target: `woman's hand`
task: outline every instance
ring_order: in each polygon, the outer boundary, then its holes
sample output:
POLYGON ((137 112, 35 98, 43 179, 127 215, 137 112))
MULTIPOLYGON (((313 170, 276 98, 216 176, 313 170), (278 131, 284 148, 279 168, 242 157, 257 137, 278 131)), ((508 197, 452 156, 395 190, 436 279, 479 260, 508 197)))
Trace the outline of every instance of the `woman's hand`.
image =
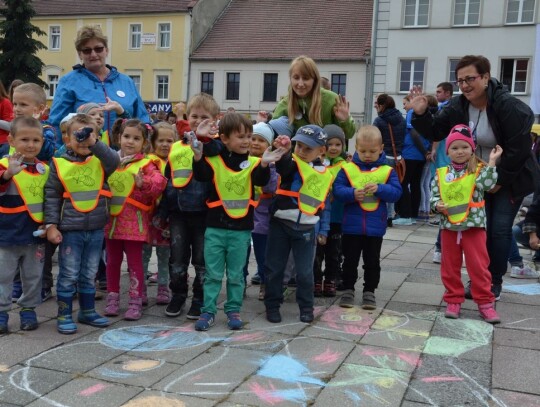
POLYGON ((419 115, 423 115, 427 111, 428 105, 427 99, 425 95, 422 90, 422 86, 415 86, 410 90, 409 96, 410 102, 410 106, 413 110, 415 114, 419 115))
POLYGON ((492 150, 490 153, 488 164, 491 167, 495 167, 496 165, 497 160, 499 159, 503 152, 502 146, 496 145, 492 150))
POLYGON ((345 96, 338 95, 334 108, 334 114, 337 120, 342 121, 342 122, 348 120, 348 119, 350 115, 350 105, 348 101, 346 100, 345 96))
POLYGON ((540 248, 540 240, 537 235, 536 232, 531 232, 529 235, 529 244, 532 250, 539 250, 540 248))
POLYGON ((113 111, 118 115, 120 115, 124 113, 124 109, 120 104, 119 102, 113 100, 108 97, 106 97, 106 103, 101 103, 100 105, 102 110, 105 111, 113 111))

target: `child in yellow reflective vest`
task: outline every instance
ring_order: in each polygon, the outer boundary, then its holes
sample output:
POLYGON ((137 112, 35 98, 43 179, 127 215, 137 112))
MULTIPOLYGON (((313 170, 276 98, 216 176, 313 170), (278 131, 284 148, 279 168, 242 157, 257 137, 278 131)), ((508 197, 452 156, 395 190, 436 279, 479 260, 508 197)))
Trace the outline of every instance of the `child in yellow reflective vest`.
POLYGON ((462 257, 464 253, 468 275, 471 281, 471 292, 474 300, 477 304, 481 317, 487 322, 495 324, 501 321, 494 307, 495 297, 491 290, 491 275, 488 269, 489 259, 486 244, 486 222, 484 193, 495 187, 497 180, 496 163, 502 152, 502 148, 498 145, 491 151, 487 165, 474 155, 475 145, 470 128, 464 125, 455 125, 446 139, 446 151, 451 161, 449 166, 437 169, 432 185, 431 207, 441 214, 441 243, 442 249, 441 278, 446 290, 443 299, 447 304, 445 316, 454 319, 459 317, 461 305, 465 300, 461 274, 462 257))

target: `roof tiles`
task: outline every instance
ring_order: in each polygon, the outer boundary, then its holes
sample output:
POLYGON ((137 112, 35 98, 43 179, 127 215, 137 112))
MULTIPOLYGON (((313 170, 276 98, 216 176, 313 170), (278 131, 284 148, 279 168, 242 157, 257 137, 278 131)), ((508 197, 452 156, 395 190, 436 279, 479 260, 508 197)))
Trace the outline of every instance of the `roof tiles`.
POLYGON ((98 15, 148 13, 175 12, 188 12, 188 6, 192 6, 193 0, 162 0, 151 2, 140 0, 58 0, 34 0, 32 4, 38 16, 57 16, 98 15))

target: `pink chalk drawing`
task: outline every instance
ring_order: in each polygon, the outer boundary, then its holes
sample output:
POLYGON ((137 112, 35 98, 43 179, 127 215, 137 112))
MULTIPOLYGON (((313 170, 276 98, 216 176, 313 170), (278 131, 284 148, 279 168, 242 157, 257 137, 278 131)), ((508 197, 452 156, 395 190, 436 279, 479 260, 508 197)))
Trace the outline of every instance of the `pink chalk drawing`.
POLYGON ((370 328, 374 321, 372 318, 366 315, 362 315, 358 309, 353 308, 347 309, 336 306, 331 306, 327 311, 322 314, 320 321, 328 328, 337 331, 350 334, 359 335, 364 335, 370 328))
POLYGON ((79 391, 79 395, 86 397, 90 396, 103 390, 107 387, 110 387, 107 385, 103 384, 99 383, 99 384, 94 385, 80 392, 79 391))
POLYGON ((430 377, 422 378, 421 381, 424 382, 428 383, 445 382, 451 382, 464 381, 464 378, 459 377, 445 376, 433 376, 435 377, 430 377))
POLYGON ((417 367, 421 366, 420 354, 412 352, 407 352, 396 349, 384 349, 370 348, 366 348, 362 350, 362 355, 370 357, 377 361, 381 367, 387 367, 382 359, 394 358, 403 362, 404 362, 413 367, 417 367))
POLYGON ((248 333, 234 336, 229 339, 230 341, 247 342, 259 340, 264 338, 265 334, 261 332, 254 332, 252 333, 248 333))
POLYGON ((327 346, 327 349, 322 353, 312 358, 312 362, 313 361, 323 364, 330 364, 335 362, 341 358, 342 354, 341 352, 337 352, 331 351, 327 346))
POLYGON ((273 384, 269 383, 269 390, 258 383, 253 383, 249 385, 251 391, 261 400, 271 405, 274 405, 282 402, 285 400, 277 395, 276 394, 276 389, 273 384))

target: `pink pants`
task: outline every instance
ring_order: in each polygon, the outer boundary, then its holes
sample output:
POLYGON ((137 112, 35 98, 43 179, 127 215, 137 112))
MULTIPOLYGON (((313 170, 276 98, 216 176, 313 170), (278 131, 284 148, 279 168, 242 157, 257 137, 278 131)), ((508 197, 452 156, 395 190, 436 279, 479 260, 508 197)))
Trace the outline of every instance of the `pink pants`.
POLYGON ((447 292, 442 296, 446 303, 464 303, 464 288, 461 277, 462 254, 464 252, 467 271, 471 282, 471 291, 474 302, 480 304, 493 303, 495 299, 491 291, 491 275, 488 269, 489 261, 486 244, 486 233, 484 229, 480 228, 471 228, 467 230, 459 232, 442 229, 441 234, 442 260, 441 263, 441 278, 447 292))
POLYGON ((124 251, 126 254, 130 280, 130 285, 129 294, 131 298, 141 298, 143 293, 143 288, 145 283, 144 279, 142 254, 144 241, 137 241, 110 239, 106 239, 106 255, 107 263, 106 267, 107 283, 107 292, 120 293, 120 274, 124 251))

